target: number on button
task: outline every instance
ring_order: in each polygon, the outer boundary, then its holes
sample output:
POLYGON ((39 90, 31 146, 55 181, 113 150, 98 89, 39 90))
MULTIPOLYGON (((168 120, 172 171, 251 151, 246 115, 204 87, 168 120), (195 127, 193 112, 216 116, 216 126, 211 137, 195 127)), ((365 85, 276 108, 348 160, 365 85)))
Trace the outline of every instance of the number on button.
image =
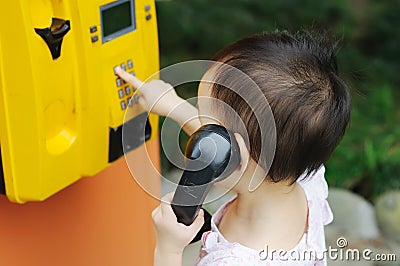
POLYGON ((119 91, 118 89, 118 94, 119 98, 123 98, 124 97, 124 93, 122 89, 120 89, 119 91))
POLYGON ((118 79, 117 77, 116 82, 117 87, 121 87, 122 85, 122 81, 119 77, 118 79))
POLYGON ((133 68, 133 64, 132 60, 128 60, 127 63, 129 69, 133 68))
POLYGON ((131 94, 131 90, 130 86, 126 86, 125 88, 125 92, 127 96, 130 94, 131 94))
POLYGON ((126 102, 125 101, 121 101, 120 103, 122 111, 123 110, 125 110, 127 106, 126 107, 126 102))

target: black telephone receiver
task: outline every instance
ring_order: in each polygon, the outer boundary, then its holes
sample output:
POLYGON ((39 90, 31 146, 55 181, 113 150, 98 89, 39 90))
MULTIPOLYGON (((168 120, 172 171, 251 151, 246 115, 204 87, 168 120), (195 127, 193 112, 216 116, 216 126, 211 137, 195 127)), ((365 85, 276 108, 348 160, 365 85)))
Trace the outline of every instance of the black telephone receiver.
MULTIPOLYGON (((194 133, 190 137, 186 146, 185 155, 185 169, 180 180, 179 185, 176 190, 171 205, 173 210, 177 218, 178 222, 188 225, 192 224, 203 204, 205 198, 214 182, 221 181, 230 175, 240 165, 240 151, 234 135, 225 128, 219 125, 213 124, 209 124, 201 127, 194 133)), ((195 240, 202 231, 206 231, 211 217, 206 211, 205 213, 205 225, 199 233, 195 240)))

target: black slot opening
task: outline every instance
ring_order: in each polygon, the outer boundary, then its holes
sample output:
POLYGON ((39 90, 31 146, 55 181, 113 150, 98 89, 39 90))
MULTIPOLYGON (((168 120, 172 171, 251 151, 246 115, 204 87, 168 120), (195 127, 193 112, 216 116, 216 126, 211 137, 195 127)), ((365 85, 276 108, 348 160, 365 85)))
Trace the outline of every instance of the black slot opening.
POLYGON ((151 134, 151 128, 150 123, 148 119, 148 113, 145 112, 133 118, 124 124, 117 128, 109 128, 109 154, 108 163, 112 162, 124 155, 124 151, 126 153, 136 148, 141 145, 150 138, 151 134), (122 133, 123 131, 123 127, 125 127, 124 134, 129 134, 129 136, 125 136, 123 142, 123 137, 122 133))
POLYGON ((2 162, 1 147, 0 150, 0 194, 6 194, 5 186, 4 175, 2 162))

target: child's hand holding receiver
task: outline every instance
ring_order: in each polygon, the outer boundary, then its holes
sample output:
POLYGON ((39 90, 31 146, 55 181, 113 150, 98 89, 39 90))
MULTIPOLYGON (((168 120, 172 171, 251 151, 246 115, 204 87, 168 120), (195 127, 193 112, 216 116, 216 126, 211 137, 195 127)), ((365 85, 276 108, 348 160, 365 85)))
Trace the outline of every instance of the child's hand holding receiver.
POLYGON ((140 92, 139 102, 143 108, 149 112, 162 116, 167 116, 175 121, 190 135, 201 126, 198 116, 198 110, 189 103, 177 95, 173 87, 169 84, 161 80, 152 80, 146 83, 140 80, 136 77, 128 73, 118 66, 116 70, 117 75, 130 84, 140 92))
POLYGON ((204 222, 204 214, 202 209, 196 218, 190 226, 185 225, 177 222, 177 219, 171 207, 170 203, 173 197, 173 193, 168 193, 161 200, 161 204, 152 212, 152 216, 157 243, 155 251, 154 264, 156 266, 161 265, 165 266, 172 265, 180 265, 183 250, 190 242, 201 228, 204 222))

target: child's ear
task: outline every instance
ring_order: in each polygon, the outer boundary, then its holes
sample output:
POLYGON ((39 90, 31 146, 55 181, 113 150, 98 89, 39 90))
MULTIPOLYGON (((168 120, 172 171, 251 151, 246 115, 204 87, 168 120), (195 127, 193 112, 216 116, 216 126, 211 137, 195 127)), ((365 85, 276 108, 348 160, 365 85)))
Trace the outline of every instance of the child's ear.
POLYGON ((237 170, 242 174, 246 169, 250 159, 250 155, 243 138, 239 133, 234 133, 235 138, 238 144, 240 152, 240 163, 237 170))

